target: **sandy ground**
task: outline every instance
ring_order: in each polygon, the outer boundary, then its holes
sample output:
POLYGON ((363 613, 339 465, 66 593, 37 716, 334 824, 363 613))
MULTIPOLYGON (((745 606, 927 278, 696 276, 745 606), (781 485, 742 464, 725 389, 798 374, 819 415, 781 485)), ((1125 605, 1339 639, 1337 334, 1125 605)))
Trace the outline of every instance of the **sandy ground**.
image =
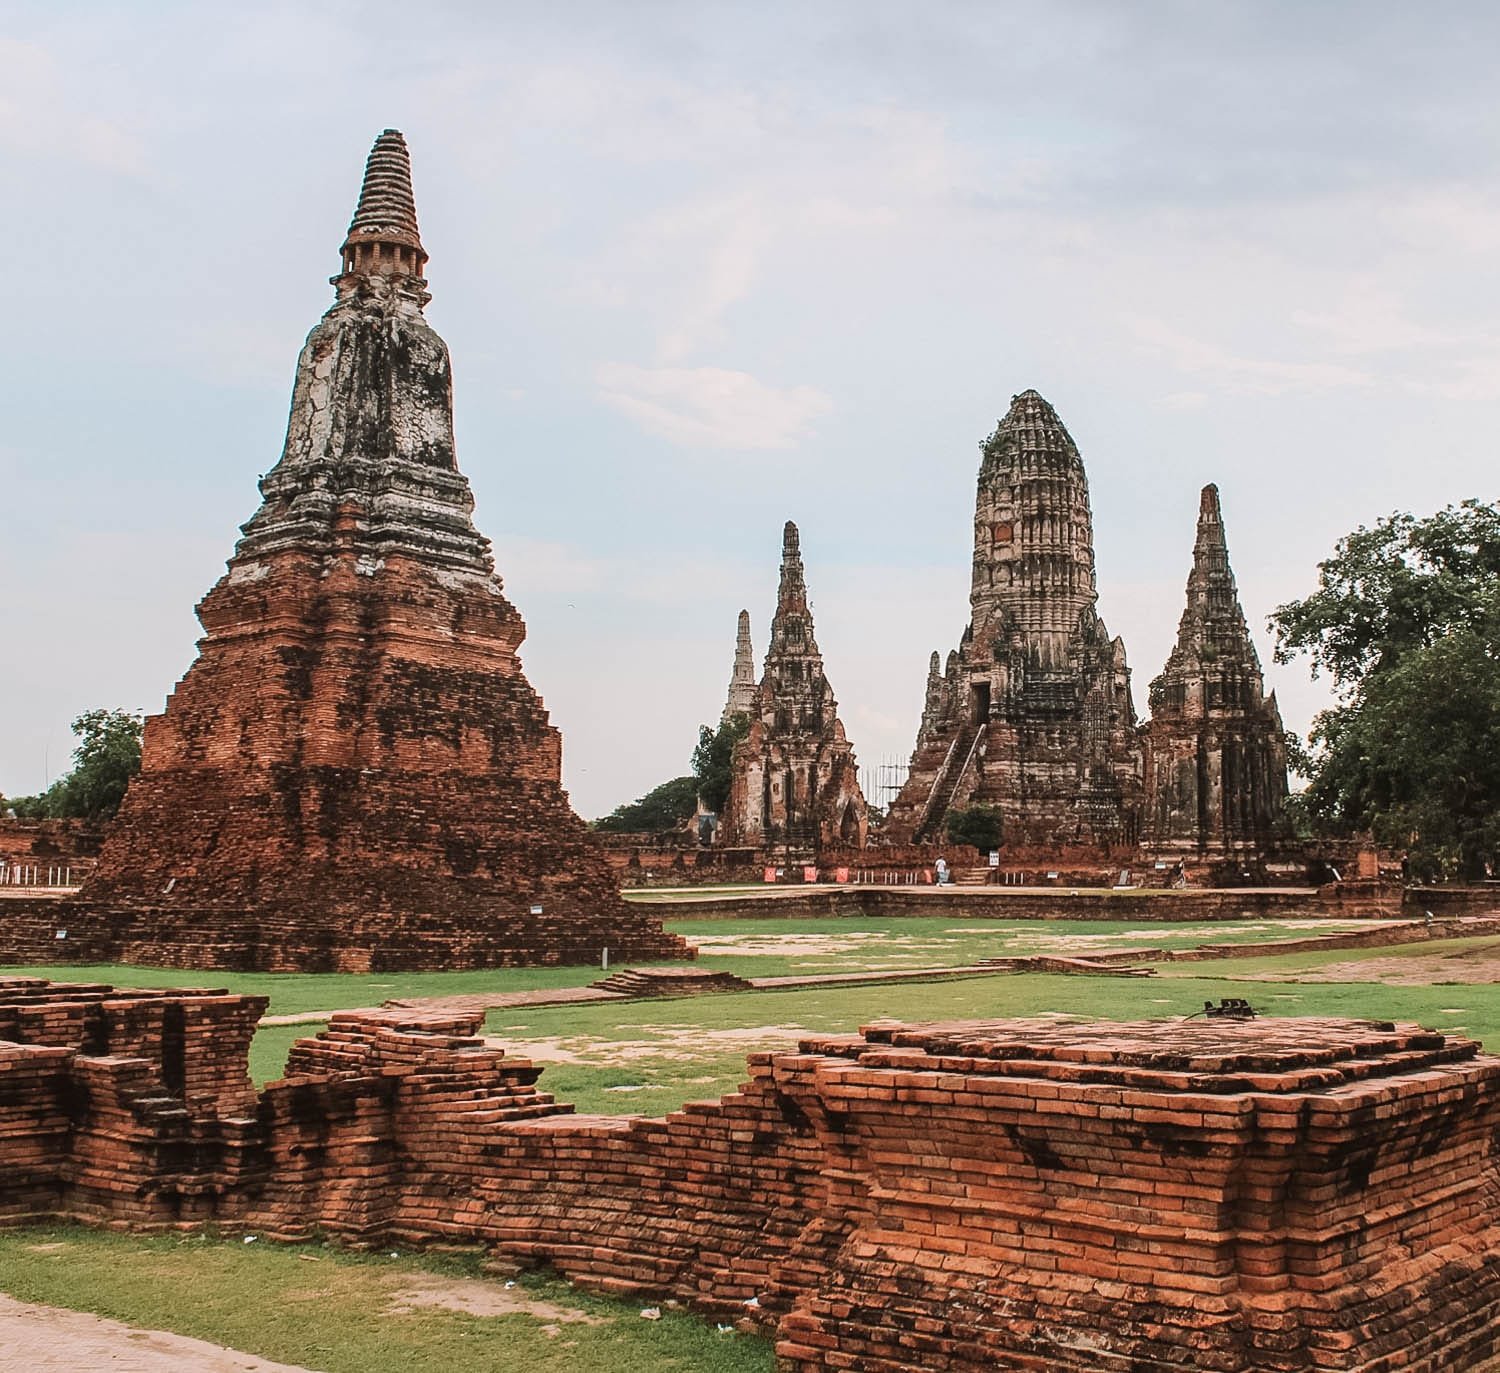
POLYGON ((891 930, 867 931, 857 929, 832 933, 794 933, 778 932, 695 935, 693 941, 703 953, 718 956, 835 956, 875 951, 885 962, 925 957, 924 951, 948 949, 951 942, 941 936, 990 934, 1009 951, 1044 952, 1065 955, 1120 945, 1193 936, 1200 943, 1226 943, 1246 941, 1252 936, 1268 934, 1285 938, 1306 930, 1322 933, 1340 933, 1373 927, 1383 922, 1292 919, 1267 922, 1235 922, 1231 924, 1167 924, 1126 927, 1094 934, 1059 934, 1038 921, 1034 930, 998 929, 994 925, 951 927, 937 934, 910 935, 891 930))
POLYGON ((507 1286, 502 1282, 429 1277, 415 1277, 406 1280, 391 1294, 389 1310, 398 1314, 424 1308, 435 1308, 478 1317, 494 1317, 523 1314, 554 1325, 570 1324, 607 1325, 608 1318, 562 1307, 533 1297, 520 1286, 507 1286))
POLYGON ((657 1037, 647 1040, 614 1040, 585 1036, 525 1039, 500 1034, 486 1037, 485 1042, 515 1055, 543 1063, 622 1065, 645 1059, 702 1057, 705 1052, 793 1051, 800 1040, 812 1033, 807 1028, 792 1024, 709 1030, 693 1025, 640 1026, 657 1037))
POLYGON ((0 1293, 0 1367, 38 1373, 174 1373, 309 1373, 304 1368, 268 1361, 249 1354, 166 1332, 141 1330, 94 1315, 21 1302, 0 1293))
POLYGON ((1401 986, 1430 986, 1442 984, 1500 984, 1500 942, 1439 954, 1388 955, 1380 957, 1326 964, 1313 968, 1257 973, 1252 980, 1311 982, 1373 982, 1401 986))

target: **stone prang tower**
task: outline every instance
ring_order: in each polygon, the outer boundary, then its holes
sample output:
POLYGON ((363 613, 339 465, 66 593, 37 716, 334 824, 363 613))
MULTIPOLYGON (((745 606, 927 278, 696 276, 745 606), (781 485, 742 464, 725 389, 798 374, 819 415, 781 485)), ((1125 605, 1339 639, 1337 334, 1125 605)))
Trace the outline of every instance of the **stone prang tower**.
POLYGON ((1049 403, 1030 389, 1014 398, 1009 411, 983 446, 976 496, 970 623, 941 676, 936 654, 930 664, 923 716, 907 784, 893 804, 884 832, 893 842, 940 840, 948 810, 986 803, 1002 811, 1005 844, 1132 843, 1137 839, 1142 796, 1142 764, 1123 642, 1110 636, 1098 615, 1091 516, 1086 476, 1079 450, 1049 403))
POLYGON ((1288 789, 1285 736, 1274 694, 1265 696, 1259 659, 1246 625, 1229 560, 1217 486, 1209 484, 1201 493, 1193 560, 1177 642, 1161 675, 1151 683, 1146 763, 1149 837, 1154 846, 1203 854, 1260 852, 1270 847, 1288 789))
POLYGON ((455 460, 449 351, 423 316, 429 298, 405 140, 389 129, 376 140, 341 256, 335 302, 309 335, 299 360, 284 448, 223 577, 197 607, 204 630, 196 662, 146 729, 142 764, 81 901, 107 916, 129 961, 203 967, 354 969, 596 961, 605 945, 618 957, 684 956, 686 945, 622 902, 610 871, 560 787, 561 740, 516 656, 526 630, 495 572, 488 543, 473 526, 471 491, 455 460))
POLYGON ((758 686, 755 674, 749 611, 741 609, 738 619, 736 647, 731 679, 724 709, 721 716, 721 723, 726 723, 736 716, 750 717, 754 712, 757 700, 758 686))
MULTIPOLYGON (((720 842, 733 846, 753 846, 782 851, 788 859, 810 858, 832 846, 863 847, 868 832, 868 817, 853 751, 844 731, 815 637, 796 524, 785 524, 778 600, 764 670, 751 708, 749 732, 736 746, 732 761, 731 791, 720 842)), ((742 617, 741 628, 748 636, 748 617, 742 617)))

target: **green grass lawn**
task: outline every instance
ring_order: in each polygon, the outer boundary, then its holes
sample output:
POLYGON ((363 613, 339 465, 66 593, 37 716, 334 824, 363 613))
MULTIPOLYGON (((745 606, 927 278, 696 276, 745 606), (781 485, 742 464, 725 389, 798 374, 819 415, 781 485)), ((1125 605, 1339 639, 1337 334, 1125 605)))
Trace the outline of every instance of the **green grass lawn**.
MULTIPOLYGON (((1416 1021, 1432 1027, 1459 1030, 1500 1051, 1500 985, 1390 987, 1375 983, 1313 983, 1259 982, 1179 972, 1170 977, 1131 979, 1039 974, 1002 975, 946 982, 715 995, 690 1000, 496 1011, 485 1027, 519 1055, 561 1053, 570 1060, 547 1065, 539 1086, 586 1112, 660 1114, 693 1099, 710 1099, 732 1090, 745 1077, 744 1058, 756 1048, 788 1048, 801 1033, 846 1032, 883 1017, 912 1021, 1062 1014, 1120 1020, 1164 1018, 1198 1012, 1205 1000, 1243 995, 1266 1015, 1327 1015, 1416 1021)), ((1232 964, 1206 964, 1217 971, 1232 964)))
MULTIPOLYGON (((1500 990, 1487 984, 1397 988, 1376 982, 1306 983, 1271 980, 1333 963, 1459 952, 1496 941, 1477 939, 1378 949, 1350 949, 1161 966, 1153 979, 1125 979, 1038 975, 1002 975, 942 983, 809 989, 637 1003, 501 1010, 489 1015, 486 1031, 546 1065, 542 1088, 588 1112, 659 1114, 690 1099, 716 1097, 743 1079, 745 1054, 762 1047, 788 1047, 803 1032, 849 1031, 876 1018, 933 1019, 1061 1013, 1123 1019, 1166 1017, 1197 1011, 1205 999, 1244 994, 1269 1014, 1330 1014, 1415 1019, 1434 1026, 1460 1026, 1500 1050, 1500 990)), ((969 922, 949 916, 669 921, 669 927, 706 946, 700 964, 756 976, 958 965, 986 957, 1043 950, 1079 953, 1131 946, 1188 947, 1202 943, 1255 943, 1313 933, 1300 923, 1265 920, 1195 924, 1080 921, 969 922)), ((271 1013, 306 1013, 377 1004, 383 999, 583 985, 600 976, 590 967, 361 975, 241 974, 112 967, 15 968, 18 974, 136 986, 214 985, 271 996, 271 1013)), ((264 1026, 252 1043, 250 1071, 257 1084, 280 1077, 291 1044, 322 1026, 264 1026)), ((1320 921, 1319 930, 1347 927, 1320 921)), ((1466 974, 1455 960, 1455 980, 1466 974)))
POLYGON ((555 1278, 524 1274, 513 1289, 480 1273, 477 1257, 363 1254, 314 1245, 287 1246, 194 1236, 126 1236, 62 1227, 0 1232, 0 1291, 22 1300, 93 1313, 142 1328, 165 1330, 325 1373, 440 1373, 481 1368, 502 1373, 568 1373, 583 1368, 632 1373, 768 1373, 774 1365, 769 1342, 666 1309, 658 1322, 640 1318, 641 1304, 588 1295, 555 1278), (485 1287, 459 1289, 539 1308, 478 1316, 430 1306, 398 1311, 398 1294, 418 1286, 423 1293, 478 1281, 485 1287))
MULTIPOLYGON (((667 928, 704 947, 699 964, 751 977, 965 964, 981 958, 1049 950, 1078 953, 1130 946, 1184 947, 1213 942, 1255 942, 1307 933, 1302 927, 1269 920, 1194 924, 1085 921, 969 921, 955 916, 789 919, 755 917, 726 920, 666 920, 667 928)), ((0 967, 0 975, 111 983, 123 987, 222 987, 232 992, 268 995, 270 1015, 299 1014, 375 1005, 394 997, 422 997, 582 986, 604 975, 594 966, 501 969, 457 972, 396 972, 365 974, 296 974, 219 972, 109 965, 59 965, 0 967)), ((1349 926, 1335 922, 1319 922, 1329 932, 1349 926)))
POLYGON ((0 976, 38 977, 71 982, 104 982, 122 987, 143 988, 174 987, 223 988, 237 994, 260 994, 270 996, 269 1014, 294 1014, 380 1005, 386 998, 425 997, 586 985, 603 975, 596 967, 519 968, 454 972, 407 972, 352 974, 243 973, 150 968, 121 965, 60 965, 0 968, 0 976))

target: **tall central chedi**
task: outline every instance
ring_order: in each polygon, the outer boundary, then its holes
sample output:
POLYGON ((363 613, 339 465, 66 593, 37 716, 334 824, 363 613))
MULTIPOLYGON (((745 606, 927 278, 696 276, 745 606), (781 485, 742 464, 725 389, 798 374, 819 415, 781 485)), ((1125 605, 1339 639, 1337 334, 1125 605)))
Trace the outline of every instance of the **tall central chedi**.
POLYGON ((561 741, 516 657, 525 632, 471 518, 473 498, 455 459, 449 352, 422 314, 429 299, 405 141, 391 129, 376 139, 343 252, 335 302, 309 336, 299 360, 285 446, 223 577, 200 603, 200 655, 159 716, 147 721, 143 759, 69 937, 87 936, 86 911, 106 912, 122 956, 194 966, 274 968, 453 967, 598 960, 605 946, 617 957, 685 956, 686 946, 625 902, 560 785, 561 741))
POLYGON ((982 803, 1002 811, 1005 844, 1134 843, 1140 821, 1142 764, 1123 642, 1110 636, 1098 616, 1091 515, 1086 476, 1079 451, 1051 405, 1033 390, 1020 393, 983 447, 976 500, 970 624, 942 673, 935 654, 929 672, 924 712, 907 784, 893 804, 884 832, 895 842, 939 840, 948 811, 982 803))

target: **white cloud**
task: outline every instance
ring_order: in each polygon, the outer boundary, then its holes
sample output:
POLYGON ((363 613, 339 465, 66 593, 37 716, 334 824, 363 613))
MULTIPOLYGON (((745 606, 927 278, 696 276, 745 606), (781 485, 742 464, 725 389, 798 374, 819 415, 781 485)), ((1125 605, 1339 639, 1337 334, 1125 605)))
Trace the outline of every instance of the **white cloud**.
POLYGON ((1410 318, 1394 293, 1382 286, 1363 281, 1352 282, 1336 305, 1316 310, 1295 310, 1290 316, 1292 323, 1321 335, 1334 351, 1350 354, 1363 354, 1450 346, 1466 342, 1464 333, 1450 329, 1436 329, 1410 318))
POLYGON ((1201 391, 1185 390, 1170 393, 1161 397, 1157 404, 1164 410, 1179 412, 1203 409, 1211 401, 1208 393, 1201 391))
POLYGON ((745 372, 713 367, 683 368, 647 368, 619 363, 606 363, 597 370, 601 399, 652 434, 683 446, 759 450, 791 449, 808 435, 813 420, 833 407, 830 397, 813 386, 772 387, 745 372))
POLYGON ((1274 360, 1241 356, 1211 342, 1192 337, 1153 317, 1135 317, 1125 321, 1133 334, 1143 344, 1162 355, 1182 371, 1215 383, 1220 390, 1233 394, 1271 396, 1289 393, 1371 387, 1375 381, 1367 372, 1337 363, 1274 360))
POLYGON ((0 37, 0 145, 26 154, 68 158, 114 172, 139 177, 145 173, 144 154, 138 139, 121 125, 78 108, 65 88, 56 59, 48 49, 37 43, 0 37))

